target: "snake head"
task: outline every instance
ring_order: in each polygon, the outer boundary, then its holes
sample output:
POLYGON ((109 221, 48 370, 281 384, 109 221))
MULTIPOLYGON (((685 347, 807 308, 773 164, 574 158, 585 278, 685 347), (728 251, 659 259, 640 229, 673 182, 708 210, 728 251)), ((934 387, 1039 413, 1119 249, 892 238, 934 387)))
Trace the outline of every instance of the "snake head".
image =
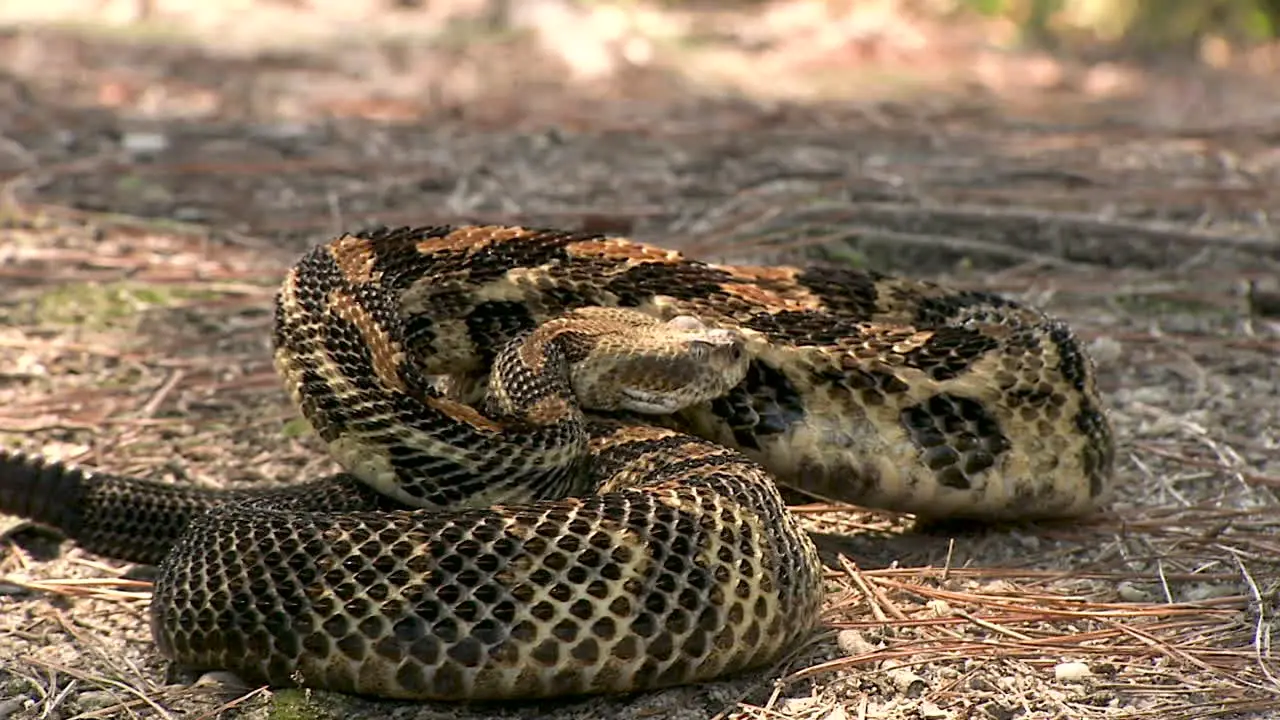
POLYGON ((599 410, 622 410, 646 414, 668 414, 723 395, 744 379, 749 361, 744 335, 733 329, 710 327, 693 316, 678 316, 664 323, 640 324, 601 340, 587 361, 578 364, 572 374, 575 393, 584 407, 599 410))

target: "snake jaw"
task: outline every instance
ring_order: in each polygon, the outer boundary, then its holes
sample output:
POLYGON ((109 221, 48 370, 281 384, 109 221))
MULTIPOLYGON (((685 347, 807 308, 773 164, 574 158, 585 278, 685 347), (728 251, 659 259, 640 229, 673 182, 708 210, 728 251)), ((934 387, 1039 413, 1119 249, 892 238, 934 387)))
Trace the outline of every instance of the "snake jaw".
POLYGON ((619 405, 621 409, 638 413, 656 415, 673 413, 685 407, 686 403, 680 401, 680 399, 664 393, 650 391, 639 388, 622 388, 620 392, 621 398, 619 405))

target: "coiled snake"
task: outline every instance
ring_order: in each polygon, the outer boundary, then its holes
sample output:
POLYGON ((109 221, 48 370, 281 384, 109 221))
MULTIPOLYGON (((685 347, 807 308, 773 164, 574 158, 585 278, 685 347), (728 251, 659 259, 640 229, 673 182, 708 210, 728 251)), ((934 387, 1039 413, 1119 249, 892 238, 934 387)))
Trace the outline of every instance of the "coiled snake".
POLYGON ((811 495, 939 517, 1011 519, 1074 515, 1090 511, 1107 493, 1114 450, 1089 359, 1065 325, 1003 298, 850 269, 716 266, 622 239, 549 230, 472 226, 385 229, 344 236, 308 252, 289 273, 276 299, 276 364, 295 402, 347 472, 280 488, 222 492, 94 473, 13 453, 0 455, 0 509, 60 528, 91 551, 160 566, 150 617, 161 652, 185 668, 234 670, 247 680, 400 698, 489 699, 626 691, 700 681, 771 662, 813 630, 821 603, 821 567, 812 543, 785 507, 774 481, 811 495))

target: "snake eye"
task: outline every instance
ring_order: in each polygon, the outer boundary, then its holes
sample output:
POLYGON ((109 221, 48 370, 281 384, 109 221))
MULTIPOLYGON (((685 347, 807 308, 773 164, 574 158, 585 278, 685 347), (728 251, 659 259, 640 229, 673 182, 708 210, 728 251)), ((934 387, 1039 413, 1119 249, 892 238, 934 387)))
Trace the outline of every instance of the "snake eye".
POLYGON ((701 362, 706 360, 710 355, 711 347, 711 343, 697 340, 692 340, 689 345, 689 355, 691 359, 701 362))

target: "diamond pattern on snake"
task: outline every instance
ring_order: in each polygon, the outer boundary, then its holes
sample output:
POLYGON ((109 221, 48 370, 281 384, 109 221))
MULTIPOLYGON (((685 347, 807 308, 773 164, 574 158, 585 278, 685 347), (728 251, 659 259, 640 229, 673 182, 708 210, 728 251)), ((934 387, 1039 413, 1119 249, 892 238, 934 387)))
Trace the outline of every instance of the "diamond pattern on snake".
POLYGON ((709 680, 772 663, 811 634, 819 622, 822 568, 811 540, 785 506, 779 486, 817 497, 941 518, 1023 519, 1082 515, 1107 499, 1113 459, 1112 437, 1088 356, 1065 324, 1000 296, 842 267, 751 267, 708 264, 659 247, 593 234, 497 226, 388 228, 344 235, 307 252, 288 273, 275 300, 275 365, 293 401, 344 470, 339 474, 253 490, 211 490, 96 472, 16 453, 0 454, 0 510, 58 528, 93 553, 160 566, 149 617, 159 651, 184 669, 229 669, 248 681, 405 699, 510 699, 641 690, 709 680))

